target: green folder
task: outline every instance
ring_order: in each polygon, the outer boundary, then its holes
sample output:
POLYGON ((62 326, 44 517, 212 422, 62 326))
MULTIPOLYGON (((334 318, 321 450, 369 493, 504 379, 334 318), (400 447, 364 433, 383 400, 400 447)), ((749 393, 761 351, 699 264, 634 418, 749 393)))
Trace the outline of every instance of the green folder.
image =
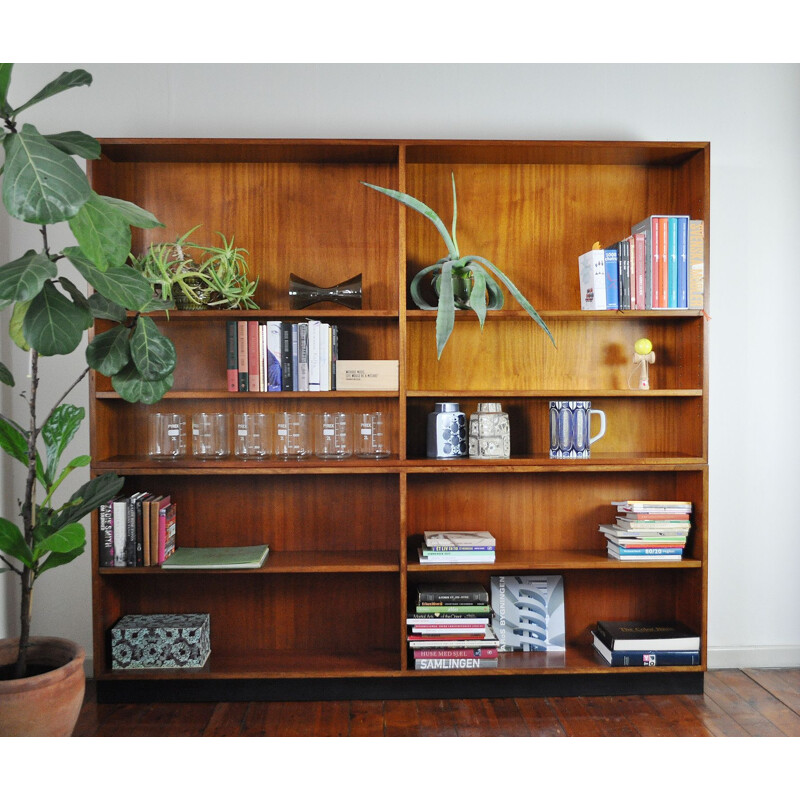
POLYGON ((269 545, 257 545, 240 547, 209 547, 197 548, 183 547, 177 548, 169 558, 160 566, 164 569, 252 569, 260 567, 266 559, 269 549, 269 545))

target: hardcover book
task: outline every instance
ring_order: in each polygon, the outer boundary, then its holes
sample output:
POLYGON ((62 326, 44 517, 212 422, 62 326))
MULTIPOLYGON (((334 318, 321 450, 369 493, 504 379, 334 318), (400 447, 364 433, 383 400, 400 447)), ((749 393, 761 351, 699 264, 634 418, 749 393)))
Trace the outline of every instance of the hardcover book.
POLYGON ((688 308, 693 309, 702 309, 704 297, 704 220, 689 220, 689 226, 687 251, 688 297, 688 308))
POLYGON ((654 666, 694 666, 700 664, 700 654, 698 650, 656 651, 649 650, 639 651, 611 651, 598 636, 596 631, 593 631, 593 646, 608 665, 615 666, 647 667, 654 666))
POLYGON ((255 546, 190 548, 185 547, 177 548, 168 560, 161 565, 163 569, 254 569, 262 566, 267 557, 269 550, 269 545, 259 545, 255 546))
POLYGON ((659 623, 639 621, 598 621, 596 630, 597 637, 612 651, 653 651, 700 650, 700 636, 680 622, 659 623))
POLYGON ((500 643, 500 651, 562 651, 566 650, 563 576, 557 575, 522 575, 518 576, 491 576, 491 586, 492 628, 500 643))
POLYGON ((496 539, 487 531, 424 531, 425 548, 432 551, 441 551, 445 552, 454 550, 469 551, 494 550, 496 546, 496 539))
POLYGON ((452 583, 420 584, 417 589, 418 603, 422 605, 442 606, 456 603, 471 604, 489 604, 489 595, 487 589, 481 584, 477 582, 469 582, 465 583, 452 583))
POLYGON ((581 310, 606 310, 606 302, 605 256, 603 249, 593 249, 579 256, 579 274, 581 310))

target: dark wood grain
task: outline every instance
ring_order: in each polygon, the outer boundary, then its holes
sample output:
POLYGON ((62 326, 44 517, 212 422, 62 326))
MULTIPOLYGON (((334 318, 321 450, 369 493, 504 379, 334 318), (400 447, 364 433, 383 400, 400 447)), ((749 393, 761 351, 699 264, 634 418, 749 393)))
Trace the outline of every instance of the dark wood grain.
POLYGON ((121 704, 97 704, 93 682, 89 682, 84 704, 74 736, 80 737, 159 736, 394 737, 525 737, 734 737, 797 736, 800 731, 800 709, 796 706, 800 690, 800 670, 709 670, 704 695, 593 696, 558 698, 499 698, 434 700, 269 702, 121 704))

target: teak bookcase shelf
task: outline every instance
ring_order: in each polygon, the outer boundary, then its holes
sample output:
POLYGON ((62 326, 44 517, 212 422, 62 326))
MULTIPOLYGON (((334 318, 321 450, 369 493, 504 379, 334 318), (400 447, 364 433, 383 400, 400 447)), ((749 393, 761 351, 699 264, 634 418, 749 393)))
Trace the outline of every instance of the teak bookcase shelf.
POLYGON ((89 166, 95 191, 126 199, 154 212, 167 228, 134 232, 134 252, 203 224, 194 236, 213 243, 219 230, 249 251, 249 267, 258 278, 258 311, 171 312, 152 315, 175 343, 179 355, 173 388, 157 406, 131 405, 118 398, 107 378, 94 376, 91 387, 93 471, 126 475, 125 491, 168 492, 179 504, 178 545, 190 546, 270 543, 270 556, 261 570, 176 573, 155 568, 99 569, 96 546, 93 555, 94 665, 101 700, 323 697, 459 696, 702 691, 706 657, 708 429, 707 321, 703 311, 580 311, 577 259, 594 241, 615 242, 649 214, 687 214, 706 221, 706 294, 708 290, 709 144, 701 143, 484 141, 103 140, 103 157, 89 166), (568 647, 565 654, 505 654, 498 669, 474 672, 415 672, 406 645, 405 615, 420 582, 478 580, 519 573, 564 575, 568 647), (387 412, 395 456, 385 461, 222 462, 154 462, 145 455, 146 418, 154 411, 328 410, 387 412), (225 369, 226 319, 295 319, 307 317, 331 320, 339 326, 340 358, 399 359, 399 392, 227 393, 225 369), (424 217, 361 185, 361 181, 402 189, 423 200, 450 223, 452 171, 458 187, 458 238, 462 252, 483 254, 504 270, 540 312, 555 335, 557 349, 509 296, 506 309, 490 313, 482 333, 473 314, 462 312, 440 362, 436 357, 433 312, 414 309, 407 289, 415 273, 444 255, 437 232, 424 217), (211 658, 203 671, 115 672, 109 667, 108 630, 123 614, 198 612, 211 614, 211 658), (693 528, 683 562, 620 563, 607 558, 598 524, 613 521, 612 501, 631 497, 690 500, 694 503, 693 528), (593 655, 589 628, 601 619, 678 619, 702 633, 702 667, 637 669, 608 668, 593 655), (507 461, 429 461, 425 456, 426 416, 438 400, 456 400, 469 415, 481 400, 502 402, 512 425, 512 457, 507 461), (608 416, 608 432, 585 462, 560 462, 547 458, 547 399, 588 398, 608 416), (415 549, 423 529, 489 529, 499 541, 496 565, 421 567, 415 549), (290 271, 324 287, 363 274, 363 310, 352 311, 327 303, 292 312, 287 296, 290 271), (656 351, 649 393, 628 389, 633 342, 646 335, 656 351))

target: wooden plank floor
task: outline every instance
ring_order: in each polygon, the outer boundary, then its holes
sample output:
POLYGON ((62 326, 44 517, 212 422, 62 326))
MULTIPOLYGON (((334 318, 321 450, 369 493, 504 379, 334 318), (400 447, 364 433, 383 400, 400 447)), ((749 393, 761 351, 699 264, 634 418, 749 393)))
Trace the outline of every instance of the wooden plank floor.
POLYGON ((439 700, 119 704, 97 704, 92 683, 88 683, 86 700, 74 735, 80 737, 201 737, 531 737, 794 737, 800 735, 800 669, 714 670, 707 672, 704 695, 439 700))

